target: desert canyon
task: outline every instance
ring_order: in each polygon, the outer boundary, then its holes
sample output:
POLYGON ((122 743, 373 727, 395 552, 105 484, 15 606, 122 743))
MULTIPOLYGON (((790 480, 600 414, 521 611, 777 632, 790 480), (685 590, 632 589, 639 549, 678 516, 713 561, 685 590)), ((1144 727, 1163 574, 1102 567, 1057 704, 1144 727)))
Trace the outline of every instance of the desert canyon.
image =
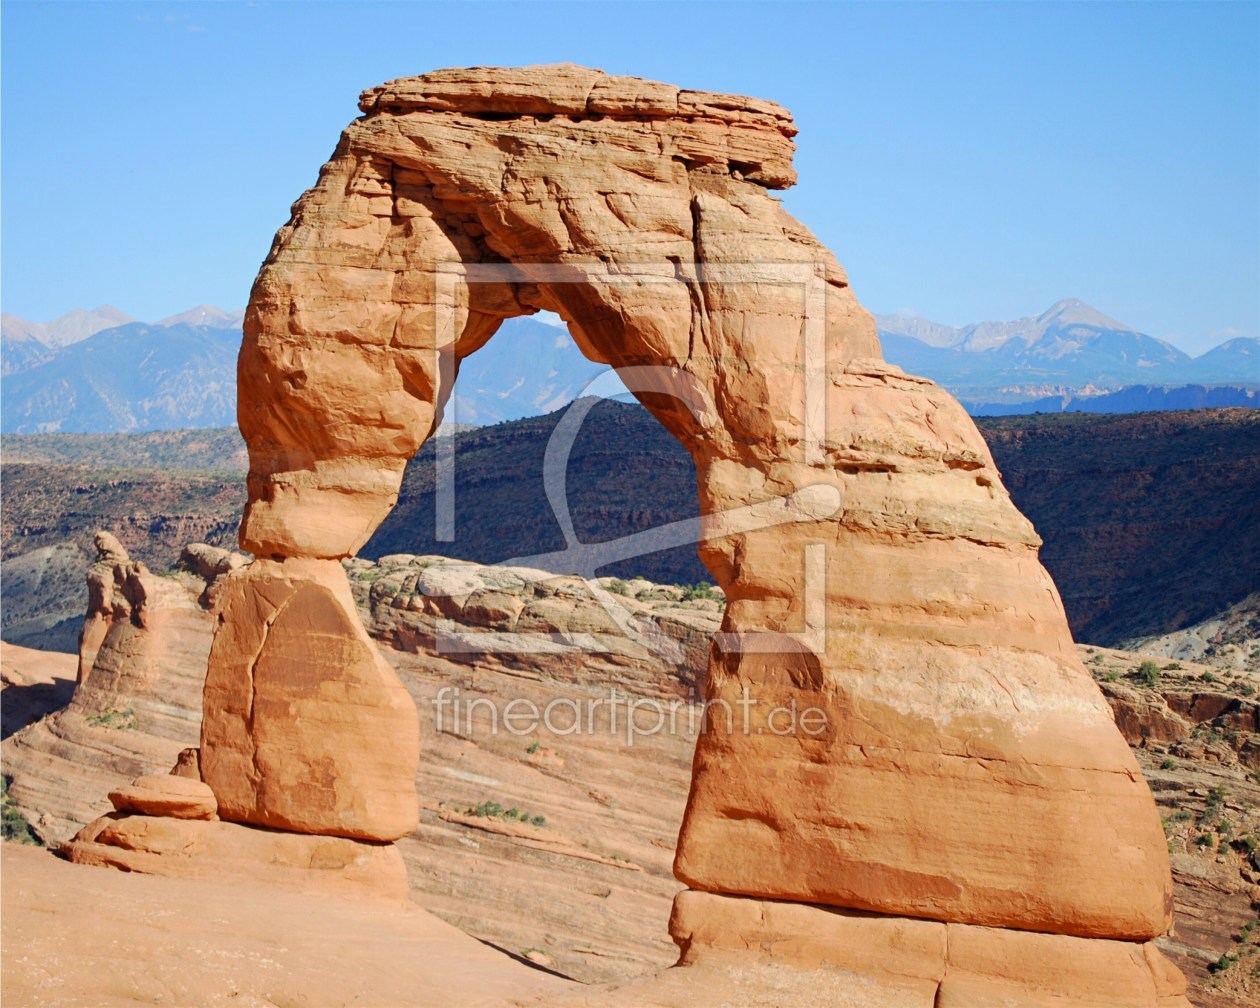
MULTIPOLYGON (((895 1008, 1188 1007, 1185 972, 1206 979, 1205 951, 1251 918, 1260 868, 1222 840, 1216 859, 1200 858, 1166 803, 1193 798, 1194 821, 1257 830, 1260 706, 1183 665, 1154 693, 1127 683, 1130 655, 1076 646, 1032 525, 1013 505, 977 426, 945 390, 888 364, 839 263, 771 194, 794 183, 792 117, 777 104, 565 66, 444 70, 373 87, 261 266, 247 310, 239 366, 239 423, 251 458, 240 554, 194 543, 173 579, 152 574, 107 533, 98 535, 77 668, 56 668, 6 644, 4 763, 11 800, 70 864, 6 844, 4 999, 11 1004, 826 1005, 895 1008), (696 462, 701 558, 719 586, 712 594, 606 578, 572 535, 564 571, 397 555, 372 563, 355 556, 396 503, 405 464, 437 427, 462 359, 492 339, 503 318, 555 311, 588 357, 610 365, 696 462), (507 704, 581 703, 611 694, 624 702, 599 708, 588 732, 496 730, 507 704), (106 938, 55 926, 37 913, 48 893, 92 894, 106 938), (635 717, 665 709, 686 714, 682 727, 647 732, 635 717)), ((1243 988, 1195 998, 1202 1008, 1247 1004, 1243 988)))

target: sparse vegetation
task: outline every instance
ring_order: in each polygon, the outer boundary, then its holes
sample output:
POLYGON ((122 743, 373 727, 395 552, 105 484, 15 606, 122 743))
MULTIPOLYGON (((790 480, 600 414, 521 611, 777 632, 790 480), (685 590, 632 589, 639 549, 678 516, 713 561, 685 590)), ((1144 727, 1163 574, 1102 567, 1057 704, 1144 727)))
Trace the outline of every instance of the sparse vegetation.
POLYGON ((12 779, 7 774, 0 778, 0 831, 3 841, 29 845, 41 845, 41 841, 18 809, 8 791, 12 779))
POLYGON ((139 725, 133 708, 129 706, 122 709, 117 709, 86 716, 87 723, 94 726, 118 730, 133 730, 139 725))
POLYGON ((1141 662, 1133 674, 1141 686, 1149 688, 1153 688, 1158 685, 1160 670, 1157 663, 1149 659, 1141 662))
POLYGON ((1237 954, 1224 953, 1215 963, 1210 964, 1208 968, 1210 972, 1217 973, 1223 972, 1237 963, 1239 958, 1237 954))
POLYGON ((682 601, 720 599, 714 585, 706 582, 698 582, 692 585, 679 585, 683 590, 682 601))
POLYGON ((487 800, 474 807, 467 808, 465 814, 478 817, 518 822, 537 827, 542 827, 546 825, 546 818, 541 815, 532 815, 515 807, 505 808, 498 802, 491 800, 487 800))
POLYGON ((1159 767, 1164 770, 1171 770, 1176 768, 1176 761, 1169 757, 1162 760, 1159 767))

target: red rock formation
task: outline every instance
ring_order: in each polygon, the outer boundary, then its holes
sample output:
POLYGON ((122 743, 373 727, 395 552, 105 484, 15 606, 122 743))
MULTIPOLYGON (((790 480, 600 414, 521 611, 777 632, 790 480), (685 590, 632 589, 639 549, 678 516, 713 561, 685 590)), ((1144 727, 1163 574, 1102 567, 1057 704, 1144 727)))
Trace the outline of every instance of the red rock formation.
POLYGON ((376 650, 358 618, 343 569, 336 561, 292 559, 282 562, 258 560, 226 581, 205 689, 199 770, 218 798, 220 815, 229 820, 292 831, 392 841, 414 829, 418 818, 414 779, 419 747, 417 714, 410 696, 376 650))
POLYGON ((407 899, 406 870, 397 846, 336 837, 263 830, 227 822, 114 812, 91 822, 60 850, 73 862, 118 868, 126 871, 171 877, 258 882, 304 892, 330 888, 356 899, 367 893, 395 900, 407 899))
MULTIPOLYGON (((382 840, 410 829, 405 792, 415 764, 415 730, 396 682, 375 660, 335 561, 358 550, 395 501, 405 461, 433 429, 461 359, 490 339, 502 318, 548 308, 562 315, 587 356, 617 365, 642 401, 695 457, 706 538, 700 553, 730 600, 708 674, 708 695, 719 707, 699 743, 675 871, 692 889, 841 907, 931 921, 1102 939, 1087 958, 1129 947, 1149 1005, 1179 998, 1156 954, 1137 944, 1168 929, 1172 892, 1165 845, 1151 797, 1103 699, 1077 659, 1056 589, 1037 559, 1038 536, 1011 503, 977 428, 947 393, 880 361, 874 327, 832 256, 766 192, 792 184, 792 120, 781 107, 754 99, 695 92, 571 66, 443 71, 370 89, 316 185, 300 199, 254 284, 240 360, 240 422, 252 459, 241 545, 265 559, 229 581, 207 682, 201 765, 227 819, 382 840), (777 707, 812 711, 812 728, 780 733, 766 715, 777 707), (724 719, 747 696, 756 709, 748 725, 724 719)), ((994 959, 951 1004, 1002 994, 1012 969, 1040 988, 1039 943, 1072 940, 1001 934, 974 957, 994 959)), ((884 924, 857 926, 881 943, 884 924)))

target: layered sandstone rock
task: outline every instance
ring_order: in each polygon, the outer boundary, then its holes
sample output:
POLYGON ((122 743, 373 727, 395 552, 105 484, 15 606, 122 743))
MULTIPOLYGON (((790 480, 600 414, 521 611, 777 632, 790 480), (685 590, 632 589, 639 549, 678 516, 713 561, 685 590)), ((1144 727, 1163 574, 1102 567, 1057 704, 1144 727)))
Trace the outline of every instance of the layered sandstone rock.
POLYGON ((401 901, 407 898, 406 869, 396 845, 253 828, 229 822, 114 812, 91 822, 60 849, 64 856, 78 864, 89 864, 166 877, 258 882, 303 892, 331 889, 356 898, 368 894, 401 901))
POLYGON ((389 666, 380 657, 358 618, 344 571, 336 561, 292 559, 280 561, 260 559, 230 577, 224 587, 205 687, 199 772, 217 796, 220 816, 233 821, 299 832, 388 841, 410 833, 418 819, 414 780, 419 747, 417 715, 412 701, 389 666))
POLYGON ((400 555, 382 557, 375 565, 358 559, 346 563, 371 617, 369 631, 377 638, 402 651, 436 653, 453 662, 542 679, 558 680, 638 696, 698 697, 702 689, 711 635, 718 627, 721 608, 720 591, 709 598, 684 599, 683 588, 607 578, 593 582, 534 569, 487 566, 443 557, 400 555))
MULTIPOLYGON (((97 653, 108 630, 117 617, 114 604, 115 589, 126 583, 130 559, 125 549, 113 534, 103 530, 96 533, 94 539, 97 556, 87 575, 88 605, 84 624, 80 632, 78 682, 83 683, 90 673, 97 653)), ((123 617, 131 616, 132 605, 129 600, 120 597, 119 602, 123 617)))
MULTIPOLYGON (((898 1008, 1054 1008, 1065 1004, 1121 1006, 1125 1008, 1190 1008, 1184 979, 1154 944, 1079 938, 889 916, 878 916, 837 909, 685 891, 676 898, 669 927, 687 966, 713 960, 746 964, 749 956, 853 974, 878 981, 898 1008)), ((831 981, 843 990, 844 981, 831 981)))
POLYGON ((111 806, 106 794, 122 782, 170 768, 180 750, 198 739, 201 699, 215 618, 202 604, 213 582, 194 575, 161 577, 129 558, 112 534, 97 534, 98 560, 87 573, 89 600, 78 659, 78 681, 68 705, 5 739, 3 753, 6 773, 13 777, 13 794, 44 841, 59 842, 111 806))
POLYGON ((172 770, 171 774, 154 774, 138 778, 129 785, 110 791, 109 798, 115 810, 145 815, 197 820, 211 820, 217 817, 217 801, 211 789, 200 780, 181 775, 172 770))
POLYGON ((1166 931, 1172 915, 1167 851, 1151 797, 1102 697, 1076 657, 1056 589, 1037 559, 1038 536, 1011 503, 977 428, 947 393, 880 361, 874 327, 832 256, 765 191, 792 184, 790 117, 771 102, 689 91, 571 66, 443 71, 370 89, 316 185, 300 199, 254 284, 240 360, 240 422, 252 459, 242 545, 265 559, 229 580, 206 691, 201 767, 228 819, 384 840, 409 828, 403 784, 415 759, 414 733, 357 620, 335 561, 357 551, 395 501, 405 461, 434 428, 461 359, 490 339, 502 318, 546 308, 560 313, 587 355, 610 364, 696 459, 704 536, 700 554, 729 598, 708 674, 709 726, 699 742, 675 869, 692 889, 835 906, 906 918, 1140 943, 1166 931), (774 711, 809 712, 785 732, 774 711))

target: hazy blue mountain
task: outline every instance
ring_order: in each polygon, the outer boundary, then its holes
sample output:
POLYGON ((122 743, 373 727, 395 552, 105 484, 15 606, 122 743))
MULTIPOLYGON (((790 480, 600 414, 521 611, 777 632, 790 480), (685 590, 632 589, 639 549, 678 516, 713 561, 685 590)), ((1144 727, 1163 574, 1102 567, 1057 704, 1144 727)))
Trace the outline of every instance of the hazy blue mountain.
MULTIPOLYGON (((1042 314, 1006 322, 989 322, 956 328, 918 318, 876 316, 886 357, 909 371, 930 377, 954 393, 974 414, 1086 411, 1109 412, 1260 405, 1260 340, 1235 338, 1194 359, 1165 342, 1139 332, 1078 301, 1061 301, 1042 314)), ((131 321, 108 327, 63 346, 47 340, 65 340, 119 312, 106 306, 42 324, 4 317, 4 384, 0 429, 8 433, 145 431, 234 424, 235 415, 235 365, 242 313, 203 305, 152 324, 131 321)), ((485 425, 548 413, 583 395, 629 396, 607 367, 585 359, 554 315, 507 319, 490 344, 463 360, 445 423, 485 425)))
POLYGON ((1129 402, 1133 409, 1187 408, 1195 399, 1208 399, 1212 405, 1257 405, 1253 390, 1260 389, 1260 340, 1238 337, 1194 359, 1172 345, 1115 320, 1077 300, 1063 300, 1041 314, 1007 322, 985 322, 957 328, 903 315, 875 316, 886 358, 909 371, 929 377, 950 390, 974 411, 1029 412, 1039 409, 1088 409, 1109 413, 1108 403, 1129 402))
POLYGON ((565 326, 549 324, 534 317, 507 319, 489 343, 461 362, 452 400, 445 411, 444 421, 481 426, 516 419, 547 414, 586 394, 613 396, 625 388, 612 377, 599 378, 609 372, 608 366, 590 361, 581 354, 565 326))
POLYGON ((1111 392, 1094 395, 1077 395, 1067 393, 1018 402, 986 402, 982 400, 960 399, 963 405, 972 416, 1028 415, 1036 413, 1081 412, 1100 414, 1130 413, 1228 407, 1260 408, 1260 389, 1253 387, 1192 385, 1170 387, 1130 385, 1111 392))
POLYGON ((191 325, 218 328, 240 328, 244 315, 244 310, 226 311, 204 303, 188 310, 159 320, 153 325, 160 326, 169 326, 181 323, 191 325))
POLYGON ((165 326, 132 323, 96 333, 5 377, 0 414, 0 430, 11 433, 140 431, 228 425, 235 422, 235 363, 241 337, 239 330, 180 324, 165 326))
POLYGON ((40 339, 36 333, 25 327, 11 326, 9 322, 10 317, 6 316, 0 359, 0 374, 7 375, 12 372, 21 370, 52 354, 55 350, 40 339))
POLYGON ((6 375, 29 367, 62 347, 78 342, 102 330, 135 321, 131 316, 110 305, 103 305, 91 310, 76 309, 46 323, 31 322, 10 314, 0 315, 0 373, 6 375))
POLYGON ((35 323, 7 314, 0 317, 0 333, 6 341, 21 334, 32 335, 48 347, 59 348, 81 341, 102 330, 123 325, 138 320, 112 305, 102 305, 90 310, 75 309, 47 323, 35 323))

